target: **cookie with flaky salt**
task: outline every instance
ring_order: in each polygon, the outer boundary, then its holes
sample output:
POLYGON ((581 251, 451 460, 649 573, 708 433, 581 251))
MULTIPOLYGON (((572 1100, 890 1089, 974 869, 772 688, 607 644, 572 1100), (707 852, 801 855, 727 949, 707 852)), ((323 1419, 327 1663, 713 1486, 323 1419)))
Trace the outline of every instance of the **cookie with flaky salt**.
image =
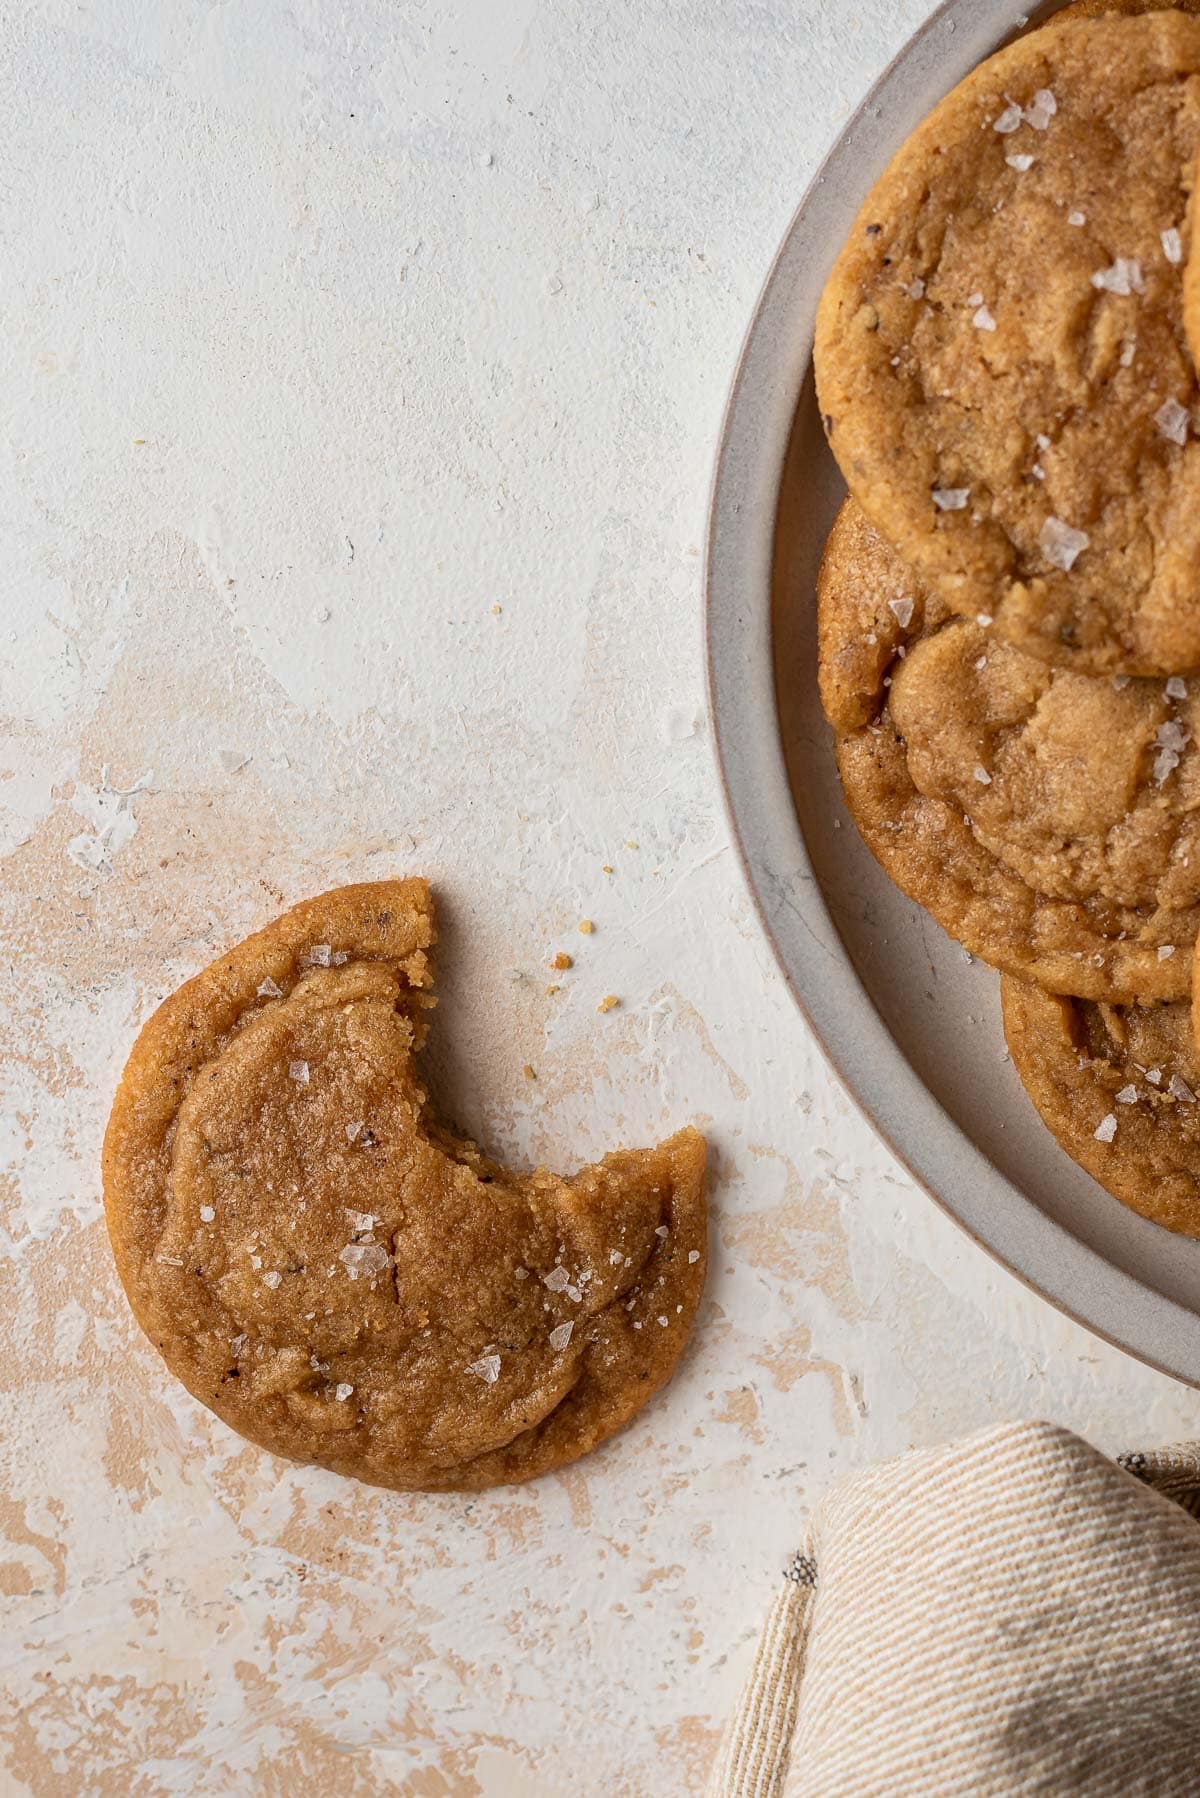
POLYGON ((476 1488, 529 1478, 575 1460, 629 1420, 673 1372, 695 1312, 705 1273, 704 1138, 688 1129, 653 1149, 619 1151, 571 1176, 510 1173, 434 1122, 415 1066, 430 1002, 434 917, 426 882, 414 879, 344 887, 295 907, 224 956, 167 1000, 141 1030, 117 1092, 102 1157, 106 1215, 118 1269, 137 1320, 183 1385, 237 1431, 274 1452, 373 1483, 403 1489, 476 1488))
POLYGON ((994 55, 949 94, 901 148, 870 193, 836 262, 819 307, 815 352, 818 393, 830 444, 852 492, 876 527, 952 611, 991 619, 995 633, 1041 659, 1088 673, 1177 674, 1200 668, 1200 445, 1193 440, 1198 388, 1184 333, 1183 271, 1192 242, 1187 212, 1200 136, 1200 20, 1173 9, 1053 22, 994 55))
POLYGON ((1039 981, 1052 989, 1099 999, 1179 999, 1187 993, 1200 913, 1200 681, 1088 677, 1052 667, 999 640, 984 625, 949 612, 886 545, 853 501, 847 501, 828 540, 818 583, 819 679, 849 809, 871 850, 894 881, 970 951, 1009 972, 1039 981))

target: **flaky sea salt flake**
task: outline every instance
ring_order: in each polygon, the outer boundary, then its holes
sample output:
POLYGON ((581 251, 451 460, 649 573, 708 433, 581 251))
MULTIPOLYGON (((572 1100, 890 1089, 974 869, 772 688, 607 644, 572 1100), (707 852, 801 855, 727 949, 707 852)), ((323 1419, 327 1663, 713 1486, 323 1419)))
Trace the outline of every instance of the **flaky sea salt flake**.
POLYGON ((353 1242, 346 1245, 339 1253, 339 1258, 345 1267, 350 1280, 355 1280, 361 1275, 368 1276, 382 1271, 389 1266, 390 1260, 387 1250, 380 1244, 373 1242, 358 1243, 353 1242))
POLYGON ((893 614, 901 628, 907 628, 911 622, 914 609, 914 599, 910 596, 901 596, 887 602, 888 608, 893 614))
POLYGON ((1162 1077, 1162 1073, 1161 1068, 1151 1068, 1146 1070, 1146 1077, 1149 1083, 1157 1087, 1161 1085, 1162 1077))
POLYGON ((1041 88, 1035 92, 1032 103, 1023 112, 1024 119, 1033 129, 1045 132, 1048 128, 1051 120, 1057 112, 1057 101, 1052 91, 1046 88, 1041 88))
POLYGON ((972 321, 975 328, 986 331, 995 332, 997 328, 994 316, 986 305, 982 305, 974 312, 972 321))
POLYGON ((973 777, 975 781, 982 785, 987 786, 992 783, 992 778, 989 772, 981 766, 977 766, 973 772, 973 777))
POLYGON ((339 1382, 335 1388, 335 1400, 338 1402, 345 1402, 353 1395, 354 1388, 350 1382, 339 1382))
POLYGON ((289 1062, 289 1077, 298 1084, 307 1084, 310 1080, 310 1073, 308 1061, 300 1059, 289 1062))
POLYGON ((1096 289, 1109 292, 1120 297, 1127 297, 1133 294, 1145 294, 1145 282, 1140 262, 1135 258, 1116 257, 1109 268, 1093 273, 1090 284, 1096 289))
POLYGON ((1067 213, 1066 221, 1069 226, 1076 227, 1083 227, 1086 223, 1086 216, 1081 210, 1073 209, 1067 213))
POLYGON ((279 998, 283 996, 282 989, 272 977, 268 976, 257 986, 257 996, 265 998, 279 998))
POLYGON ((574 1326, 573 1321, 566 1321, 550 1331, 548 1338, 550 1345, 557 1353, 566 1349, 570 1342, 574 1326))
POLYGON ((199 1209, 199 1217, 202 1222, 211 1223, 215 1218, 215 1208, 210 1205, 202 1205, 199 1209))
POLYGON ((1022 173, 1027 172, 1033 165, 1035 159, 1032 155, 1025 153, 1019 153, 1006 156, 1005 161, 1014 171, 1022 173))
POLYGON ((1175 945, 1169 944, 1163 944, 1158 947, 1156 952, 1158 961, 1163 962, 1171 958, 1175 953, 1175 945))
POLYGON ((993 130, 1000 135, 1011 135, 1020 127, 1023 117, 1022 107, 1010 101, 993 123, 993 130))
POLYGON ((269 1271, 263 1274, 263 1281, 266 1286, 272 1290, 276 1289, 280 1286, 282 1279, 282 1275, 277 1271, 269 1271))
POLYGON ((1182 700, 1187 698, 1188 692, 1186 681, 1182 677, 1172 676, 1165 682, 1165 692, 1167 697, 1174 700, 1182 700))
POLYGON ((1136 1103, 1138 1096, 1136 1085, 1128 1084, 1115 1095, 1117 1103, 1128 1105, 1136 1103))
POLYGON ((1109 1113, 1102 1120, 1093 1133, 1095 1140, 1104 1143, 1111 1143, 1115 1136, 1117 1128, 1117 1119, 1115 1113, 1109 1113))
POLYGON ((501 1365, 501 1357, 497 1354, 486 1354, 467 1366, 465 1371, 474 1375, 490 1386, 498 1381, 501 1365))
POLYGON ((688 1255, 688 1264, 693 1265, 700 1260, 700 1251, 696 1249, 691 1249, 688 1255))
POLYGON ((1183 257, 1182 245, 1179 229, 1172 227, 1162 231, 1160 235, 1164 255, 1170 264, 1181 264, 1183 257))
POLYGON ((1167 1089, 1170 1095, 1178 1101, 1186 1103, 1196 1103, 1196 1094, 1178 1074, 1172 1074, 1168 1082, 1167 1089))
POLYGON ((931 492, 935 506, 941 511, 954 511, 966 508, 970 495, 970 488, 936 488, 931 492))
POLYGON ((1043 523, 1039 536, 1039 545, 1047 561, 1064 572, 1070 572, 1079 555, 1088 547, 1090 539, 1086 533, 1076 529, 1052 514, 1043 523))
POLYGON ((1189 431, 1190 415, 1187 408, 1171 397, 1153 415, 1155 425, 1158 431, 1164 438, 1181 446, 1186 443, 1189 431))
POLYGON ((332 949, 330 944, 326 943, 312 945, 307 952, 307 960, 315 966, 328 967, 331 961, 332 949))
POLYGON ((569 1276, 565 1268, 560 1265, 553 1268, 550 1273, 543 1276, 543 1283, 550 1292, 564 1292, 570 1284, 569 1276))

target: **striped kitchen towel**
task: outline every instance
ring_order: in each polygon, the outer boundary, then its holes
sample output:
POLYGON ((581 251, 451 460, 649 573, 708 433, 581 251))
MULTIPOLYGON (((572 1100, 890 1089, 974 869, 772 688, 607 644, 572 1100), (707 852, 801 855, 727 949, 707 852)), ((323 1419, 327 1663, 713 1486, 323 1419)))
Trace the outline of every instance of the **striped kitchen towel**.
POLYGON ((1002 1427, 942 1449, 915 1452, 850 1478, 826 1496, 770 1610, 753 1667, 714 1770, 711 1798, 1017 1798, 1021 1794, 1164 1798, 1200 1794, 1200 1443, 1111 1461, 1068 1430, 1043 1422, 1002 1427))

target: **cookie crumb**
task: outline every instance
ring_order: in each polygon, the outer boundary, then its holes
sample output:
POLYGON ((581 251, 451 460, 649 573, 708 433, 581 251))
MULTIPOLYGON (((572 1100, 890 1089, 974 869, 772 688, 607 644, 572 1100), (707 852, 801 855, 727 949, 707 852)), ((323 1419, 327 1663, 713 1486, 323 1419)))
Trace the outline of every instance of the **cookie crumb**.
POLYGON ((610 1012, 618 1006, 620 1002, 616 995, 609 994, 602 999, 597 1008, 597 1011, 602 1014, 610 1012))
POLYGON ((552 959, 549 965, 554 971, 561 971, 569 969, 573 966, 573 957, 562 951, 558 951, 552 959))
POLYGON ((537 1077, 534 1068, 529 1064, 524 1064, 523 1069, 524 1078, 528 1081, 535 1081, 537 1077))
POLYGON ((579 922, 578 929, 581 934, 590 935, 594 933, 595 927, 593 921, 589 918, 584 918, 579 922))

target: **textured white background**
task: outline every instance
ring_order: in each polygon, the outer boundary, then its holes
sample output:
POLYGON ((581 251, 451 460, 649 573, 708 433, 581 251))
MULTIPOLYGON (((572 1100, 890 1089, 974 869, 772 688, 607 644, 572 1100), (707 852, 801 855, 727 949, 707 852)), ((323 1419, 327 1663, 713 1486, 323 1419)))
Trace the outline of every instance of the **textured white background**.
POLYGON ((688 1794, 700 1786, 760 1612, 808 1505, 834 1475, 885 1453, 1004 1418, 1047 1413, 1113 1447, 1197 1433, 1197 1398, 1063 1322, 958 1235, 913 1188, 834 1085, 775 974, 726 840, 704 715, 699 574, 707 484, 725 391, 760 279, 811 170, 868 82, 928 9, 918 0, 17 0, 0 22, 0 839, 4 941, 0 1271, 0 1568, 5 1794, 211 1794, 688 1794), (445 917, 435 1087, 493 1151, 565 1164, 697 1119, 715 1146, 713 1275, 692 1348, 673 1386, 621 1439, 561 1477, 475 1500, 374 1494, 250 1451, 173 1387, 130 1321, 107 1258, 96 1157, 110 1095, 138 1022, 174 983, 288 901, 342 880, 413 870, 435 878, 445 917), (543 964, 562 945, 578 964, 550 999, 543 964))

